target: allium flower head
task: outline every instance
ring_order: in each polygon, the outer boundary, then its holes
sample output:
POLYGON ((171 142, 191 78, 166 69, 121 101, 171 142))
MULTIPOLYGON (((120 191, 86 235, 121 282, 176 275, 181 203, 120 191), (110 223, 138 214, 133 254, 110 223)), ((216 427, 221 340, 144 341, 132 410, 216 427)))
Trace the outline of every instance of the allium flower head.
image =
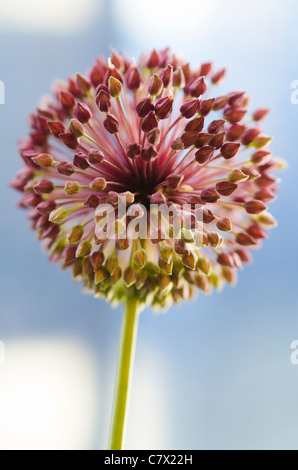
POLYGON ((108 60, 100 56, 86 76, 78 74, 64 82, 55 82, 52 97, 43 99, 37 111, 30 116, 31 135, 20 143, 20 153, 26 166, 17 176, 11 186, 24 193, 19 206, 30 209, 29 216, 40 240, 44 240, 52 261, 60 261, 63 268, 72 267, 74 278, 83 281, 85 288, 113 302, 122 301, 130 294, 136 295, 142 302, 160 307, 189 298, 197 288, 207 293, 227 282, 233 284, 236 280, 238 270, 251 259, 250 250, 258 247, 267 236, 267 229, 275 225, 274 219, 267 211, 267 206, 275 197, 278 182, 272 174, 282 163, 273 157, 269 149, 271 138, 264 135, 260 122, 269 111, 261 108, 248 117, 249 99, 245 92, 238 91, 217 96, 216 87, 225 78, 225 70, 214 71, 211 63, 206 63, 194 69, 167 49, 143 55, 139 63, 115 52, 108 60), (147 223, 145 236, 132 237, 128 224, 135 227, 145 219, 147 223), (150 215, 152 204, 156 215, 158 205, 169 209, 168 218, 161 214, 154 218, 150 215), (119 199, 126 209, 120 214, 119 199), (106 216, 113 210, 112 223, 106 216), (181 228, 176 232, 177 220, 181 228))

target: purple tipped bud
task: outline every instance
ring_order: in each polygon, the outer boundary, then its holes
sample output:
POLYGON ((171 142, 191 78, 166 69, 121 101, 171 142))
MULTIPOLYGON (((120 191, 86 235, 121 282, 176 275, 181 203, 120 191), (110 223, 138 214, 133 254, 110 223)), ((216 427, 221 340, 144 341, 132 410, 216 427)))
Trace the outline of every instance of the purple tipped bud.
POLYGON ((181 67, 178 67, 176 71, 173 74, 173 87, 176 88, 184 88, 185 86, 185 77, 183 71, 181 67))
POLYGON ((229 101, 229 97, 224 95, 222 96, 216 97, 214 102, 213 109, 214 111, 218 111, 222 109, 227 105, 229 101))
POLYGON ((147 139, 148 143, 153 145, 157 145, 160 143, 161 133, 159 129, 157 128, 155 128, 147 134, 147 139))
POLYGON ((71 195, 78 194, 81 188, 81 186, 78 182, 74 181, 67 181, 66 183, 65 181, 65 186, 64 190, 67 195, 71 195))
POLYGON ((214 136, 210 142, 210 146, 214 147, 216 149, 220 149, 223 145, 225 141, 226 137, 226 132, 225 132, 218 134, 214 136))
POLYGON ((119 263, 118 257, 113 255, 109 257, 106 262, 105 267, 111 276, 112 275, 113 275, 115 271, 118 267, 119 263))
POLYGON ((104 126, 107 131, 111 134, 115 134, 119 132, 120 124, 118 120, 111 114, 108 114, 104 122, 104 126))
POLYGON ((44 179, 42 180, 33 186, 34 190, 37 194, 50 194, 54 189, 54 185, 51 181, 44 179))
POLYGON ((205 224, 209 224, 213 222, 215 220, 215 216, 213 215, 212 211, 208 210, 209 209, 204 209, 203 212, 203 221, 205 224))
POLYGON ((57 171, 61 174, 62 174, 66 176, 71 176, 75 171, 75 169, 73 165, 68 162, 61 162, 56 165, 56 167, 57 171))
POLYGON ((92 115, 90 110, 88 106, 80 102, 76 105, 74 113, 76 117, 78 120, 79 121, 84 124, 88 122, 91 119, 92 115))
POLYGON ((253 120, 257 122, 260 121, 266 117, 270 111, 271 110, 267 109, 263 108, 265 109, 260 109, 256 110, 253 114, 253 120))
POLYGON ((210 73, 212 69, 212 63, 205 63, 201 65, 200 72, 200 76, 208 76, 210 73))
POLYGON ((89 150, 88 159, 89 164, 96 166, 97 165, 101 165, 104 161, 105 160, 104 155, 100 150, 94 149, 89 150))
POLYGON ((98 196, 94 194, 90 194, 84 203, 86 206, 94 209, 98 207, 101 201, 101 198, 98 196))
POLYGON ((212 110, 214 103, 215 100, 213 99, 207 99, 209 100, 205 100, 201 101, 199 111, 202 117, 203 116, 207 116, 212 110))
POLYGON ((130 159, 134 160, 135 159, 141 155, 141 151, 142 151, 141 145, 137 144, 130 144, 127 148, 127 155, 130 159))
POLYGON ((193 132, 186 132, 181 136, 181 140, 185 149, 190 147, 194 146, 197 139, 197 133, 193 132))
POLYGON ((182 183, 184 178, 184 175, 175 174, 171 174, 166 178, 166 182, 168 187, 174 190, 178 189, 182 183))
POLYGON ((198 132, 198 133, 202 131, 204 127, 204 117, 198 117, 200 118, 196 118, 186 124, 185 131, 188 132, 198 132))
POLYGON ((107 113, 111 107, 111 101, 110 96, 108 92, 102 89, 102 91, 101 89, 96 97, 96 102, 98 107, 101 112, 107 113))
POLYGON ((189 254, 185 255, 183 255, 182 260, 183 265, 189 269, 194 271, 196 267, 196 261, 194 256, 193 253, 190 252, 189 254))
POLYGON ((239 245, 244 246, 252 246, 256 245, 256 243, 255 239, 248 234, 244 232, 243 233, 239 233, 236 238, 236 241, 239 245))
POLYGON ((226 69, 222 69, 213 75, 211 79, 213 84, 219 85, 220 84, 224 81, 226 74, 226 69))
POLYGON ((256 192, 255 197, 255 199, 260 200, 263 202, 272 202, 274 201, 276 197, 274 193, 268 188, 265 187, 256 192))
POLYGON ((48 126, 51 132, 55 137, 59 137, 60 134, 65 132, 66 130, 64 124, 58 121, 47 121, 48 126))
POLYGON ((133 267, 129 266, 130 267, 126 268, 123 274, 123 279, 126 286, 128 288, 132 286, 136 283, 137 279, 137 275, 135 270, 133 267))
POLYGON ((43 168, 49 168, 54 166, 58 163, 56 162, 55 162, 51 155, 47 154, 41 154, 36 157, 33 157, 32 160, 39 166, 43 168))
POLYGON ((268 164, 270 161, 272 156, 270 152, 260 150, 252 155, 251 160, 255 165, 262 166, 268 164))
POLYGON ((104 178, 100 177, 95 179, 89 185, 92 190, 97 192, 101 192, 106 188, 107 184, 106 180, 104 178))
POLYGON ((122 89, 122 83, 116 78, 112 76, 111 76, 108 83, 109 91, 112 97, 117 98, 121 95, 122 89))
POLYGON ((143 269, 145 266, 147 262, 147 254, 145 250, 143 249, 139 249, 141 250, 136 251, 133 257, 133 260, 135 264, 138 268, 143 269))
POLYGON ((72 133, 73 132, 67 132, 59 135, 60 138, 67 147, 74 150, 75 149, 78 147, 79 143, 77 139, 72 133))
POLYGON ((154 159, 158 156, 158 153, 154 146, 150 145, 147 145, 142 151, 142 158, 143 160, 148 162, 154 159))
POLYGON ((247 212, 247 213, 256 215, 261 213, 268 209, 268 207, 261 201, 257 200, 254 200, 250 201, 245 204, 245 208, 247 212))
POLYGON ((166 197, 160 192, 155 192, 150 198, 151 205, 152 204, 166 204, 166 197))
POLYGON ((150 55, 147 61, 146 66, 150 69, 154 69, 159 67, 161 58, 159 53, 154 49, 150 55))
POLYGON ((228 218, 224 217, 217 221, 217 228, 221 231, 226 232, 230 232, 232 230, 232 226, 231 222, 228 218))
POLYGON ((142 128, 143 132, 147 133, 158 127, 158 122, 155 114, 152 110, 144 119, 142 123, 142 128))
POLYGON ((247 229, 247 233, 252 236, 255 240, 260 240, 268 238, 266 233, 259 225, 254 223, 247 229))
POLYGON ((201 197, 204 202, 209 203, 216 203, 220 198, 220 196, 216 190, 212 188, 208 189, 207 189, 201 192, 201 197))
POLYGON ((232 158, 235 157, 239 150, 241 146, 241 144, 239 143, 230 143, 228 142, 223 145, 221 149, 221 154, 223 157, 223 158, 227 160, 232 158))
POLYGON ((81 93, 85 95, 90 91, 91 87, 91 85, 88 79, 80 74, 78 72, 76 75, 76 79, 77 85, 81 93))
POLYGON ((59 97, 60 102, 63 108, 67 111, 69 111, 73 109, 75 105, 75 100, 74 96, 70 93, 66 91, 61 91, 59 97))
POLYGON ((170 97, 166 97, 161 99, 156 103, 155 108, 155 112, 158 118, 162 120, 165 119, 169 118, 172 112, 173 108, 173 98, 172 96, 170 97))
POLYGON ((241 139, 241 137, 245 131, 246 127, 242 125, 235 124, 231 126, 227 133, 227 139, 232 142, 236 141, 241 139))
POLYGON ((151 78, 149 82, 148 89, 149 94, 152 96, 158 96, 161 92, 163 88, 163 83, 162 81, 157 74, 154 74, 151 78))
POLYGON ((196 113, 198 111, 199 105, 199 101, 198 99, 194 99, 186 102, 180 109, 181 115, 186 118, 188 119, 193 117, 196 113))
POLYGON ((89 169, 89 163, 88 163, 86 155, 82 153, 79 153, 74 156, 73 163, 75 167, 80 169, 82 170, 86 170, 88 167, 89 169))
POLYGON ((94 281, 95 285, 98 285, 102 283, 108 279, 110 275, 106 269, 101 267, 97 271, 96 269, 94 281))
POLYGON ((127 76, 126 81, 128 89, 131 90, 135 91, 138 90, 141 84, 141 76, 139 71, 135 65, 132 65, 130 69, 127 72, 127 76))
POLYGON ((235 124, 241 121, 244 117, 247 111, 246 109, 230 107, 229 107, 225 109, 224 116, 230 123, 235 124))
POLYGON ((215 120, 210 123, 208 127, 208 132, 211 134, 216 134, 221 133, 224 129, 226 123, 225 120, 215 120))
POLYGON ((204 133, 200 133, 197 137, 195 143, 195 147, 198 148, 206 146, 212 141, 213 137, 213 135, 212 134, 204 133))
POLYGON ((249 251, 242 249, 237 249, 235 253, 238 255, 243 263, 250 263, 252 261, 252 257, 249 251))
POLYGON ((237 189, 239 187, 235 183, 227 181, 225 181, 217 183, 216 188, 217 191, 220 195, 225 196, 229 196, 234 193, 237 189))
MULTIPOLYGON (((82 137, 85 133, 85 129, 83 125, 81 124, 79 120, 75 119, 71 119, 69 126, 69 129, 71 133, 74 137, 78 138, 82 137)), ((65 136, 65 133, 64 134, 65 136)))
POLYGON ((42 202, 37 205, 37 209, 42 215, 46 215, 47 216, 53 211, 56 209, 56 202, 52 200, 48 200, 42 202))
POLYGON ((203 164, 210 160, 214 154, 214 147, 204 146, 197 151, 195 155, 195 158, 198 163, 203 164))
POLYGON ((247 129, 244 133, 242 137, 242 144, 246 146, 250 145, 259 135, 261 133, 261 129, 257 128, 250 128, 252 129, 247 129))
POLYGON ((229 267, 233 268, 234 266, 234 261, 232 255, 227 253, 220 253, 217 258, 217 262, 222 266, 229 267))
POLYGON ((197 98, 204 94, 206 92, 207 86, 204 77, 199 77, 201 78, 197 78, 188 88, 189 92, 189 94, 195 98, 197 98))
POLYGON ((146 97, 140 101, 136 108, 136 110, 140 118, 144 118, 146 116, 152 111, 155 109, 150 97, 146 97))
POLYGON ((168 88, 171 83, 173 79, 173 66, 169 64, 165 69, 161 70, 159 76, 162 81, 165 88, 168 88))

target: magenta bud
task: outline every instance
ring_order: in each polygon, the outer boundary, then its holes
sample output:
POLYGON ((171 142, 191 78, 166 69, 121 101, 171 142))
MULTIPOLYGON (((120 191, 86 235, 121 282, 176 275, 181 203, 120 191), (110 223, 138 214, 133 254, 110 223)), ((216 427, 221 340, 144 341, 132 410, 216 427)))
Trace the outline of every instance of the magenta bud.
POLYGON ((108 85, 109 91, 112 97, 117 98, 119 97, 122 91, 122 83, 116 78, 112 76, 109 79, 108 85))
POLYGON ((156 103, 155 108, 155 112, 158 118, 162 120, 165 119, 169 118, 172 112, 173 106, 173 97, 166 97, 161 99, 156 103))
POLYGON ((236 241, 237 243, 242 246, 252 246, 256 245, 256 243, 255 239, 245 232, 244 232, 237 234, 236 241))
POLYGON ((74 167, 71 163, 65 161, 63 162, 59 162, 56 166, 57 171, 61 174, 65 175, 66 176, 70 176, 75 172, 75 168, 74 167))
POLYGON ((237 249, 235 252, 239 257, 242 262, 245 263, 250 263, 252 261, 252 257, 249 251, 244 249, 237 249))
POLYGON ((204 202, 209 203, 216 203, 220 198, 220 196, 216 190, 212 188, 208 188, 210 189, 203 190, 201 193, 201 197, 204 202))
POLYGON ((159 73, 159 76, 162 81, 165 88, 168 88, 171 83, 172 83, 173 77, 173 66, 169 64, 168 66, 159 73))
POLYGON ((146 66, 150 69, 154 69, 159 67, 161 58, 159 53, 154 49, 150 55, 147 61, 146 66))
POLYGON ((218 111, 222 109, 227 105, 229 101, 229 97, 225 95, 215 98, 213 106, 213 110, 216 111, 218 111))
POLYGON ((214 154, 214 149, 213 147, 205 146, 201 148, 195 153, 195 159, 198 163, 203 164, 210 160, 214 154))
POLYGON ((142 124, 142 128, 143 132, 147 133, 158 127, 158 122, 156 117, 155 112, 151 111, 143 120, 142 124))
POLYGON ((127 155, 130 159, 134 160, 135 159, 141 155, 141 151, 142 151, 141 145, 137 144, 130 144, 127 148, 127 155))
POLYGON ((158 153, 156 149, 151 145, 147 145, 142 151, 142 158, 143 160, 148 162, 154 159, 158 156, 158 153))
POLYGON ((223 158, 227 160, 232 158, 235 157, 239 150, 241 146, 241 144, 240 143, 236 143, 228 142, 223 145, 221 149, 221 154, 223 157, 223 158))
POLYGON ((261 129, 255 128, 250 128, 252 129, 247 129, 244 133, 242 137, 242 144, 246 146, 247 146, 252 143, 255 139, 261 133, 261 129))
POLYGON ((203 221, 205 224, 209 224, 213 222, 215 220, 215 216, 213 215, 212 211, 208 209, 204 209, 203 212, 203 221))
POLYGON ((104 75, 103 69, 99 64, 95 63, 91 70, 90 74, 90 78, 92 85, 96 88, 99 84, 103 82, 104 76, 104 75))
POLYGON ((101 201, 101 199, 98 195, 92 194, 91 195, 90 194, 86 200, 85 199, 84 205, 86 205, 86 206, 94 209, 98 207, 101 201))
POLYGON ((148 143, 152 144, 153 145, 157 145, 160 143, 161 133, 159 129, 157 128, 155 128, 147 134, 147 139, 148 143))
POLYGON ((231 232, 232 230, 232 225, 230 219, 223 217, 217 221, 217 227, 220 231, 227 232, 231 232))
POLYGON ((241 107, 243 102, 243 98, 245 97, 246 93, 247 92, 241 91, 236 91, 228 94, 229 100, 229 105, 233 107, 241 107))
POLYGON ((152 204, 166 204, 166 197, 160 192, 155 192, 150 198, 151 205, 152 204))
POLYGON ((210 142, 210 146, 214 147, 216 149, 220 149, 223 145, 225 141, 226 137, 226 132, 224 132, 213 136, 212 140, 210 142))
POLYGON ((155 109, 150 97, 146 97, 140 101, 136 108, 136 110, 140 118, 144 118, 146 116, 155 109))
POLYGON ((162 81, 157 74, 154 74, 151 78, 149 82, 148 89, 149 94, 152 96, 158 96, 161 92, 163 88, 163 83, 162 81))
POLYGON ((237 189, 238 188, 237 184, 228 181, 225 181, 217 183, 216 188, 217 192, 222 196, 229 196, 234 193, 237 189))
POLYGON ((83 124, 87 123, 91 119, 92 115, 90 110, 88 106, 84 104, 79 102, 76 106, 74 112, 76 118, 83 124))
POLYGON ((178 67, 173 74, 173 87, 178 89, 179 88, 184 88, 185 86, 185 76, 183 71, 181 67, 178 67))
POLYGON ((39 166, 43 168, 49 168, 55 166, 57 162, 55 162, 51 155, 47 154, 41 154, 36 157, 33 157, 32 160, 39 166))
POLYGON ((198 133, 202 131, 204 127, 204 117, 198 117, 200 118, 196 118, 189 122, 187 124, 185 128, 185 132, 198 132, 198 133))
POLYGON ((224 80, 226 75, 226 69, 222 69, 214 74, 211 79, 212 83, 217 85, 221 84, 224 80))
POLYGON ((139 71, 135 65, 132 65, 128 71, 127 72, 127 76, 126 81, 128 89, 131 90, 135 91, 139 89, 141 85, 141 76, 139 71))
POLYGON ((89 164, 94 165, 99 165, 103 163, 105 158, 104 159, 104 154, 99 150, 95 149, 91 149, 88 154, 88 160, 89 164))
POLYGON ((207 86, 204 77, 198 77, 189 87, 189 94, 194 97, 197 98, 204 94, 206 92, 207 86))
POLYGON ((241 121, 244 117, 247 112, 247 110, 242 108, 239 108, 229 107, 225 109, 224 114, 224 118, 228 120, 230 123, 235 124, 241 121))
POLYGON ((50 194, 54 189, 54 185, 51 181, 44 179, 43 179, 33 186, 33 188, 36 194, 50 194))
POLYGON ((259 109, 254 112, 253 115, 253 120, 257 122, 260 121, 266 117, 270 111, 269 109, 265 108, 261 109, 259 109))
POLYGON ((247 212, 247 213, 251 214, 256 215, 260 214, 268 209, 268 207, 262 201, 258 200, 253 200, 246 203, 245 204, 245 208, 247 212))
POLYGON ((92 190, 97 192, 101 192, 106 188, 107 184, 107 183, 105 179, 101 177, 99 177, 95 179, 89 185, 92 190))
POLYGON ((237 141, 235 140, 240 140, 242 136, 245 131, 246 127, 242 125, 234 124, 230 127, 230 128, 227 133, 227 139, 232 142, 237 141))
POLYGON ((258 224, 254 223, 247 229, 247 233, 252 236, 255 240, 260 240, 268 238, 266 233, 258 224))
POLYGON ((195 143, 195 147, 198 148, 203 147, 207 145, 209 145, 213 138, 213 136, 212 134, 204 133, 200 133, 197 137, 195 143))
POLYGON ((44 215, 48 216, 50 213, 56 209, 56 202, 53 200, 48 200, 46 201, 40 202, 37 206, 37 210, 43 215, 44 215))
POLYGON ((75 100, 74 96, 70 93, 66 91, 60 91, 59 98, 61 104, 63 108, 67 111, 69 111, 73 109, 75 105, 75 100))
POLYGON ((74 156, 73 163, 75 167, 80 169, 82 170, 86 170, 88 167, 89 169, 89 163, 88 163, 86 155, 82 153, 79 153, 74 156))
POLYGON ((199 109, 201 116, 206 116, 212 111, 214 103, 215 100, 213 99, 207 99, 209 100, 205 100, 201 101, 199 109))
POLYGON ((215 120, 211 122, 208 127, 208 132, 211 134, 216 134, 221 133, 224 129, 226 122, 225 120, 215 120))
POLYGON ((197 133, 195 132, 186 132, 182 134, 181 139, 182 142, 185 149, 195 145, 195 144, 197 137, 197 133))
POLYGON ((268 188, 265 187, 257 191, 254 197, 256 197, 254 198, 263 202, 272 202, 274 201, 276 197, 274 193, 268 188))
POLYGON ((268 164, 270 161, 272 156, 270 152, 260 150, 252 155, 251 160, 255 165, 262 166, 268 164))
POLYGON ((77 85, 81 93, 85 95, 90 91, 91 87, 91 85, 88 79, 80 74, 78 72, 76 75, 76 79, 77 85))
POLYGON ((111 134, 115 134, 119 132, 120 124, 118 120, 111 114, 108 114, 105 120, 104 121, 104 126, 107 131, 111 134))
POLYGON ((103 89, 101 90, 100 90, 96 97, 96 102, 100 111, 103 112, 107 113, 111 107, 111 102, 109 93, 103 89))
POLYGON ((166 178, 166 182, 168 187, 174 190, 178 189, 182 183, 184 178, 184 175, 175 174, 171 174, 166 178))
POLYGON ((210 73, 212 69, 212 63, 205 63, 201 65, 200 72, 200 76, 208 76, 210 73))
POLYGON ((71 119, 69 126, 70 133, 71 132, 74 136, 74 137, 78 138, 82 137, 85 133, 85 129, 84 127, 79 120, 75 119, 71 119))
POLYGON ((60 138, 67 147, 74 150, 75 149, 78 147, 79 143, 76 137, 70 132, 68 132, 60 134, 60 138))
POLYGON ((200 101, 198 99, 194 99, 186 102, 180 109, 181 115, 186 118, 188 119, 193 117, 196 113, 198 110, 200 101))
POLYGON ((60 134, 65 132, 66 130, 64 124, 58 121, 47 121, 48 126, 51 132, 55 137, 59 137, 60 134))

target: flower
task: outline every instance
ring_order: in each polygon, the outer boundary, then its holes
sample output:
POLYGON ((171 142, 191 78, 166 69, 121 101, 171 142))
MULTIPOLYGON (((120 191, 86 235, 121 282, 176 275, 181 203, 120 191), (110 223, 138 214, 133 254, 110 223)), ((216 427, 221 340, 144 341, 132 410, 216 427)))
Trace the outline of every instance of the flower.
POLYGON ((30 209, 29 216, 39 239, 44 241, 52 261, 59 261, 63 268, 72 267, 74 278, 83 281, 85 288, 112 302, 124 301, 131 293, 143 302, 158 307, 166 307, 172 302, 188 299, 197 288, 209 294, 213 288, 220 289, 224 283, 235 283, 238 269, 251 260, 251 249, 258 248, 276 222, 267 211, 267 205, 274 200, 277 189, 277 180, 272 173, 281 167, 281 162, 273 157, 269 149, 271 138, 264 135, 260 122, 269 111, 263 108, 254 112, 251 119, 247 119, 249 97, 241 91, 215 96, 215 87, 224 80, 226 70, 214 71, 211 63, 205 63, 195 69, 167 49, 143 55, 139 63, 115 52, 108 60, 100 56, 86 76, 78 74, 67 81, 54 83, 53 98, 44 98, 36 112, 30 116, 30 137, 20 142, 20 150, 25 166, 11 185, 23 193, 19 206, 30 209), (160 226, 146 211, 153 205, 172 210, 167 221, 163 215, 160 226), (104 229, 102 208, 109 212, 114 207, 114 239, 104 229), (144 237, 131 237, 127 224, 147 220, 144 237), (119 196, 125 207, 124 217, 119 215, 119 196), (175 224, 178 220, 181 226, 175 234, 175 224))

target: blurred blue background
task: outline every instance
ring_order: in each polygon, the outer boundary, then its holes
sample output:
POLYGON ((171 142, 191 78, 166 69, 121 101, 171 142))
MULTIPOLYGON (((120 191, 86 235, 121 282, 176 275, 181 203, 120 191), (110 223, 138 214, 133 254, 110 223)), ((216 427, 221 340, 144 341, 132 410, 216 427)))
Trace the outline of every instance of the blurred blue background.
POLYGON ((2 0, 0 7, 0 78, 5 84, 5 104, 0 106, 1 165, 0 206, 1 221, 0 338, 6 345, 6 364, 0 366, 0 407, 1 413, 0 448, 106 448, 111 409, 122 309, 113 310, 104 302, 82 295, 79 285, 72 283, 70 273, 62 273, 58 265, 50 265, 30 230, 24 212, 15 208, 19 196, 7 186, 22 165, 15 142, 27 133, 27 115, 36 106, 41 95, 48 92, 53 79, 88 69, 98 54, 109 54, 111 46, 137 58, 143 49, 171 46, 194 64, 211 60, 219 67, 227 65, 229 74, 224 88, 249 90, 254 107, 269 107, 274 110, 266 122, 266 133, 274 136, 273 153, 288 160, 290 169, 282 175, 281 194, 270 210, 280 223, 256 255, 254 265, 242 271, 237 287, 209 297, 200 295, 195 302, 172 308, 168 314, 156 316, 147 310, 141 316, 128 434, 127 448, 194 449, 298 449, 298 367, 290 363, 290 343, 298 338, 297 239, 297 156, 298 106, 291 104, 291 82, 298 79, 298 3, 294 0, 248 0, 241 2, 234 0, 161 0, 53 1, 37 0, 2 0), (46 389, 50 399, 43 400, 46 389), (50 413, 49 402, 56 413, 50 413), (28 361, 32 370, 27 375, 28 361))

